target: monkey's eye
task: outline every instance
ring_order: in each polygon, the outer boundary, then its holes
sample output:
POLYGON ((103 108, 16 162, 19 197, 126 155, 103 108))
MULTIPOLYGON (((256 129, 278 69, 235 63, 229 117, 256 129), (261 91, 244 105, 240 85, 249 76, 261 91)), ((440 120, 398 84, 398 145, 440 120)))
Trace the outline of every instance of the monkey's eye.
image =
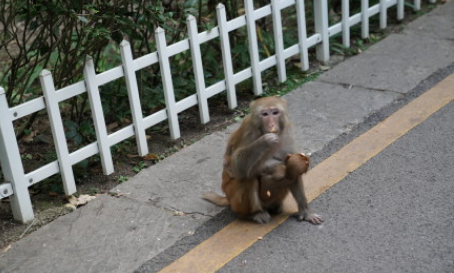
POLYGON ((279 113, 279 111, 273 111, 272 114, 274 115, 278 115, 279 113))
POLYGON ((263 112, 262 115, 264 117, 268 116, 268 113, 267 112, 263 112))

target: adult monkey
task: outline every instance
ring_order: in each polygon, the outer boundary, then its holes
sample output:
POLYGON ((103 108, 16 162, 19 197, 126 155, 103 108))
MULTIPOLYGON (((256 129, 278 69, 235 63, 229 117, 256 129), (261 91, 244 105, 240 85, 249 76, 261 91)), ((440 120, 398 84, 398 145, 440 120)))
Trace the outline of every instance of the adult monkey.
POLYGON ((314 224, 319 224, 324 220, 309 210, 307 199, 305 195, 301 176, 299 175, 292 181, 280 184, 278 180, 274 182, 270 180, 274 172, 284 169, 287 156, 296 153, 291 124, 289 120, 286 101, 278 97, 266 97, 253 101, 250 105, 250 112, 244 119, 240 127, 230 136, 224 156, 224 163, 222 177, 222 189, 226 196, 224 197, 212 192, 205 194, 203 198, 220 206, 229 206, 240 218, 253 220, 259 223, 268 223, 271 218, 270 214, 276 214, 282 212, 282 201, 290 190, 298 205, 298 211, 295 215, 298 221, 306 220, 314 224), (266 186, 261 184, 261 176, 267 176, 266 186), (268 196, 259 193, 270 192, 268 196), (269 190, 260 187, 267 186, 269 190))

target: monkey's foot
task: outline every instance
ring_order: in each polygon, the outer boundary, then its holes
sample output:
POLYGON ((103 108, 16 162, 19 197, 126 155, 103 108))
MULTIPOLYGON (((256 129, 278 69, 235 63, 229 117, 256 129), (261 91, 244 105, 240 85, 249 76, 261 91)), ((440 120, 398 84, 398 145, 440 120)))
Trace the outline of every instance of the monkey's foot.
POLYGON ((314 213, 309 213, 301 215, 302 214, 295 213, 294 216, 297 220, 298 221, 307 221, 315 225, 317 225, 321 224, 324 220, 321 216, 314 213))
POLYGON ((255 214, 251 217, 252 220, 260 224, 264 224, 269 222, 271 219, 271 218, 270 214, 266 211, 262 211, 255 214))

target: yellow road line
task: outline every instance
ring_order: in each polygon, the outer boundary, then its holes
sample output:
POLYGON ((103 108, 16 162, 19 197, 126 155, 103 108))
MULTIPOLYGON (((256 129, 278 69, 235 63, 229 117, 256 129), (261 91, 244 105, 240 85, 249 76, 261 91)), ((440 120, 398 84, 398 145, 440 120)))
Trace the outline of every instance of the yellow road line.
MULTIPOLYGON (((309 171, 304 179, 306 194, 309 201, 311 201, 348 175, 413 128, 425 120, 434 113, 446 105, 454 99, 454 73, 434 87, 350 143, 309 171)), ((284 209, 287 214, 274 217, 270 223, 263 225, 236 220, 171 264, 159 272, 195 272, 200 273, 216 271, 287 219, 289 214, 298 210, 294 199, 288 196, 284 203, 284 209)))

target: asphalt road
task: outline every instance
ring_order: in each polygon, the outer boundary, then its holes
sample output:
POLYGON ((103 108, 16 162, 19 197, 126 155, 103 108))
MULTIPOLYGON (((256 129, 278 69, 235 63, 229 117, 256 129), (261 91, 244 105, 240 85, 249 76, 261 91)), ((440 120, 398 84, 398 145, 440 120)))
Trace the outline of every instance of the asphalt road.
MULTIPOLYGON (((306 222, 300 223, 292 219, 287 220, 221 268, 218 272, 454 272, 454 102, 451 102, 400 138, 310 203, 312 209, 323 216, 326 220, 322 226, 314 226, 306 222)), ((196 231, 194 236, 184 238, 166 251, 141 266, 136 272, 156 272, 165 267, 230 223, 236 217, 227 210, 219 214, 196 231)), ((318 163, 402 106, 395 105, 390 108, 377 113, 348 135, 337 139, 319 154, 313 156, 318 163)), ((454 65, 434 75, 415 90, 414 96, 420 95, 454 71, 454 65)), ((405 106, 410 100, 399 103, 405 106)))
POLYGON ((319 227, 304 223, 299 223, 290 219, 227 264, 218 272, 454 272, 454 103, 452 102, 391 145, 311 203, 312 208, 327 218, 325 223, 319 227))

